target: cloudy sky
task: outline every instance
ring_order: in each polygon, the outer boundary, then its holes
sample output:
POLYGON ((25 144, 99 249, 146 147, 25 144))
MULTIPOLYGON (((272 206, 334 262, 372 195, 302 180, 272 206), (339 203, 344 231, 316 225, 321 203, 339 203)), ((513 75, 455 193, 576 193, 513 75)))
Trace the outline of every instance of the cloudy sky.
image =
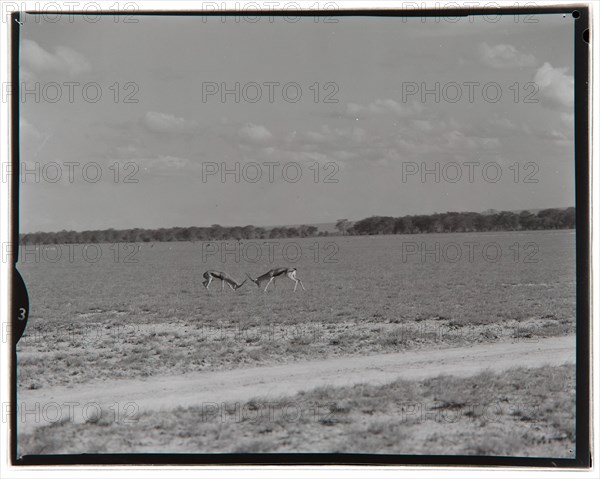
POLYGON ((573 18, 560 15, 537 16, 534 25, 509 15, 496 23, 464 18, 456 22, 391 18, 340 18, 337 23, 322 23, 306 17, 294 23, 282 19, 236 22, 233 18, 171 17, 139 17, 137 23, 124 23, 108 16, 95 23, 66 17, 54 23, 26 18, 21 37, 21 78, 30 92, 23 100, 20 120, 22 161, 40 176, 29 174, 21 188, 21 232, 73 229, 230 225, 272 225, 329 222, 342 218, 360 219, 372 215, 400 215, 438 212, 531 209, 574 205, 573 104, 573 18), (222 182, 221 169, 235 170, 238 164, 240 181, 231 173, 222 182), (222 98, 222 89, 235 90, 238 83, 241 97, 231 93, 222 98), (423 169, 440 172, 420 178, 423 169), (101 179, 91 182, 100 167, 101 179), (302 177, 292 182, 300 170, 302 177))

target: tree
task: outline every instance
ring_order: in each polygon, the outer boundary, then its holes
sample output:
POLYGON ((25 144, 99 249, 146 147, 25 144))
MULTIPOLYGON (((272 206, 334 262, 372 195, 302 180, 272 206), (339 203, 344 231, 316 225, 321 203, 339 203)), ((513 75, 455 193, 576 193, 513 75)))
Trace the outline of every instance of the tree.
POLYGON ((562 211, 559 221, 559 227, 564 228, 568 228, 570 229, 575 228, 576 218, 575 209, 574 207, 570 207, 562 211))
POLYGON ((230 227, 228 233, 228 237, 232 239, 234 239, 238 241, 242 239, 243 239, 243 229, 240 227, 230 227))
POLYGON ((348 219, 338 219, 336 224, 335 226, 342 235, 346 235, 348 229, 351 225, 351 224, 348 219))
POLYGON ((433 222, 432 216, 424 215, 417 215, 412 218, 413 226, 421 233, 426 233, 431 232, 432 228, 433 222))
POLYGON ((522 230, 531 230, 536 229, 537 217, 533 214, 528 211, 522 211, 519 215, 518 220, 522 230))
POLYGON ((557 209, 546 209, 538 212, 537 216, 539 221, 540 227, 544 229, 554 229, 560 227, 561 211, 557 209))
POLYGON ((213 224, 210 228, 209 232, 209 236, 210 240, 214 241, 217 240, 225 239, 224 236, 225 228, 220 225, 216 224, 213 224))
POLYGON ((384 217, 376 217, 375 230, 375 234, 392 234, 394 229, 394 225, 395 221, 393 217, 386 216, 384 217))
POLYGON ((412 234, 414 231, 412 220, 410 216, 396 218, 394 226, 394 234, 412 234))
POLYGON ((298 236, 303 237, 301 238, 309 236, 308 235, 308 226, 306 225, 302 225, 297 228, 298 232, 298 236))
POLYGON ((244 227, 243 226, 242 232, 244 239, 248 239, 247 240, 256 238, 256 228, 252 225, 248 225, 244 227))

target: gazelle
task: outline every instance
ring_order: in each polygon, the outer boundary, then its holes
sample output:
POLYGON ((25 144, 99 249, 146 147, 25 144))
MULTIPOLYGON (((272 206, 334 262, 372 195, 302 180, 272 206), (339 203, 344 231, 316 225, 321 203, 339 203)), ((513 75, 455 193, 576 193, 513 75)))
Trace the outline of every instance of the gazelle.
POLYGON ((246 273, 249 279, 256 284, 260 289, 261 283, 268 280, 268 282, 264 290, 266 292, 269 285, 273 282, 275 278, 280 277, 284 275, 295 282, 294 291, 295 293, 298 283, 299 283, 304 291, 305 289, 301 280, 296 277, 296 268, 288 268, 284 267, 270 270, 264 274, 254 279, 246 273))
POLYGON ((236 290, 241 287, 247 281, 245 280, 240 284, 234 279, 226 273, 212 270, 204 272, 203 276, 205 279, 202 283, 207 290, 213 279, 220 279, 222 283, 222 289, 223 291, 225 282, 229 285, 232 290, 236 290))

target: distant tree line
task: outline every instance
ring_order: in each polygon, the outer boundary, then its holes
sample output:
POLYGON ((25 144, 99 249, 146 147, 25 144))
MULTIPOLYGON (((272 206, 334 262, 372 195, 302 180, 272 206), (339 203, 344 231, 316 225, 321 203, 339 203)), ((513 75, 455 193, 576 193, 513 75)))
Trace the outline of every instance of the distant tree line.
MULTIPOLYGON (((341 235, 369 235, 468 232, 570 229, 575 228, 575 207, 563 209, 544 209, 535 214, 525 210, 519 213, 505 211, 486 214, 471 212, 451 212, 428 215, 419 215, 398 217, 382 216, 374 216, 352 223, 346 219, 338 220, 336 227, 341 235)), ((314 226, 282 227, 265 228, 250 225, 244 226, 225 227, 216 224, 209 227, 180 227, 153 229, 133 229, 117 230, 113 229, 82 231, 39 232, 20 235, 21 244, 60 244, 111 243, 124 242, 128 243, 149 242, 241 240, 311 237, 328 235, 328 231, 320 231, 314 226)))
POLYGON ((151 242, 196 241, 241 240, 287 238, 309 237, 327 235, 327 232, 319 232, 317 227, 311 226, 262 228, 250 225, 242 227, 226 227, 215 224, 210 227, 180 227, 153 229, 142 229, 138 228, 121 230, 112 229, 83 231, 79 232, 66 230, 49 233, 39 232, 21 235, 20 238, 21 244, 69 244, 92 243, 113 243, 124 242, 128 243, 151 242))
POLYGON ((530 230, 571 229, 575 227, 575 207, 563 209, 548 209, 542 210, 535 214, 528 211, 523 211, 519 213, 505 211, 486 214, 470 212, 451 212, 429 215, 421 215, 397 217, 381 216, 374 216, 356 222, 349 227, 347 223, 343 225, 346 234, 355 235, 402 234, 467 232, 510 231, 530 230))

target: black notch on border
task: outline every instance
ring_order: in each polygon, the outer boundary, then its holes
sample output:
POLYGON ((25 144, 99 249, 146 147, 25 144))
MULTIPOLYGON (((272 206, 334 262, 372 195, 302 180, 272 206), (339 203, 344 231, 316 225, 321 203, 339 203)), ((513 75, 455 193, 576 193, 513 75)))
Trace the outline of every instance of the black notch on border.
POLYGON ((13 343, 16 347, 16 345, 23 335, 26 328, 29 312, 29 298, 26 286, 21 275, 17 269, 13 267, 12 304, 12 327, 11 332, 13 343))

